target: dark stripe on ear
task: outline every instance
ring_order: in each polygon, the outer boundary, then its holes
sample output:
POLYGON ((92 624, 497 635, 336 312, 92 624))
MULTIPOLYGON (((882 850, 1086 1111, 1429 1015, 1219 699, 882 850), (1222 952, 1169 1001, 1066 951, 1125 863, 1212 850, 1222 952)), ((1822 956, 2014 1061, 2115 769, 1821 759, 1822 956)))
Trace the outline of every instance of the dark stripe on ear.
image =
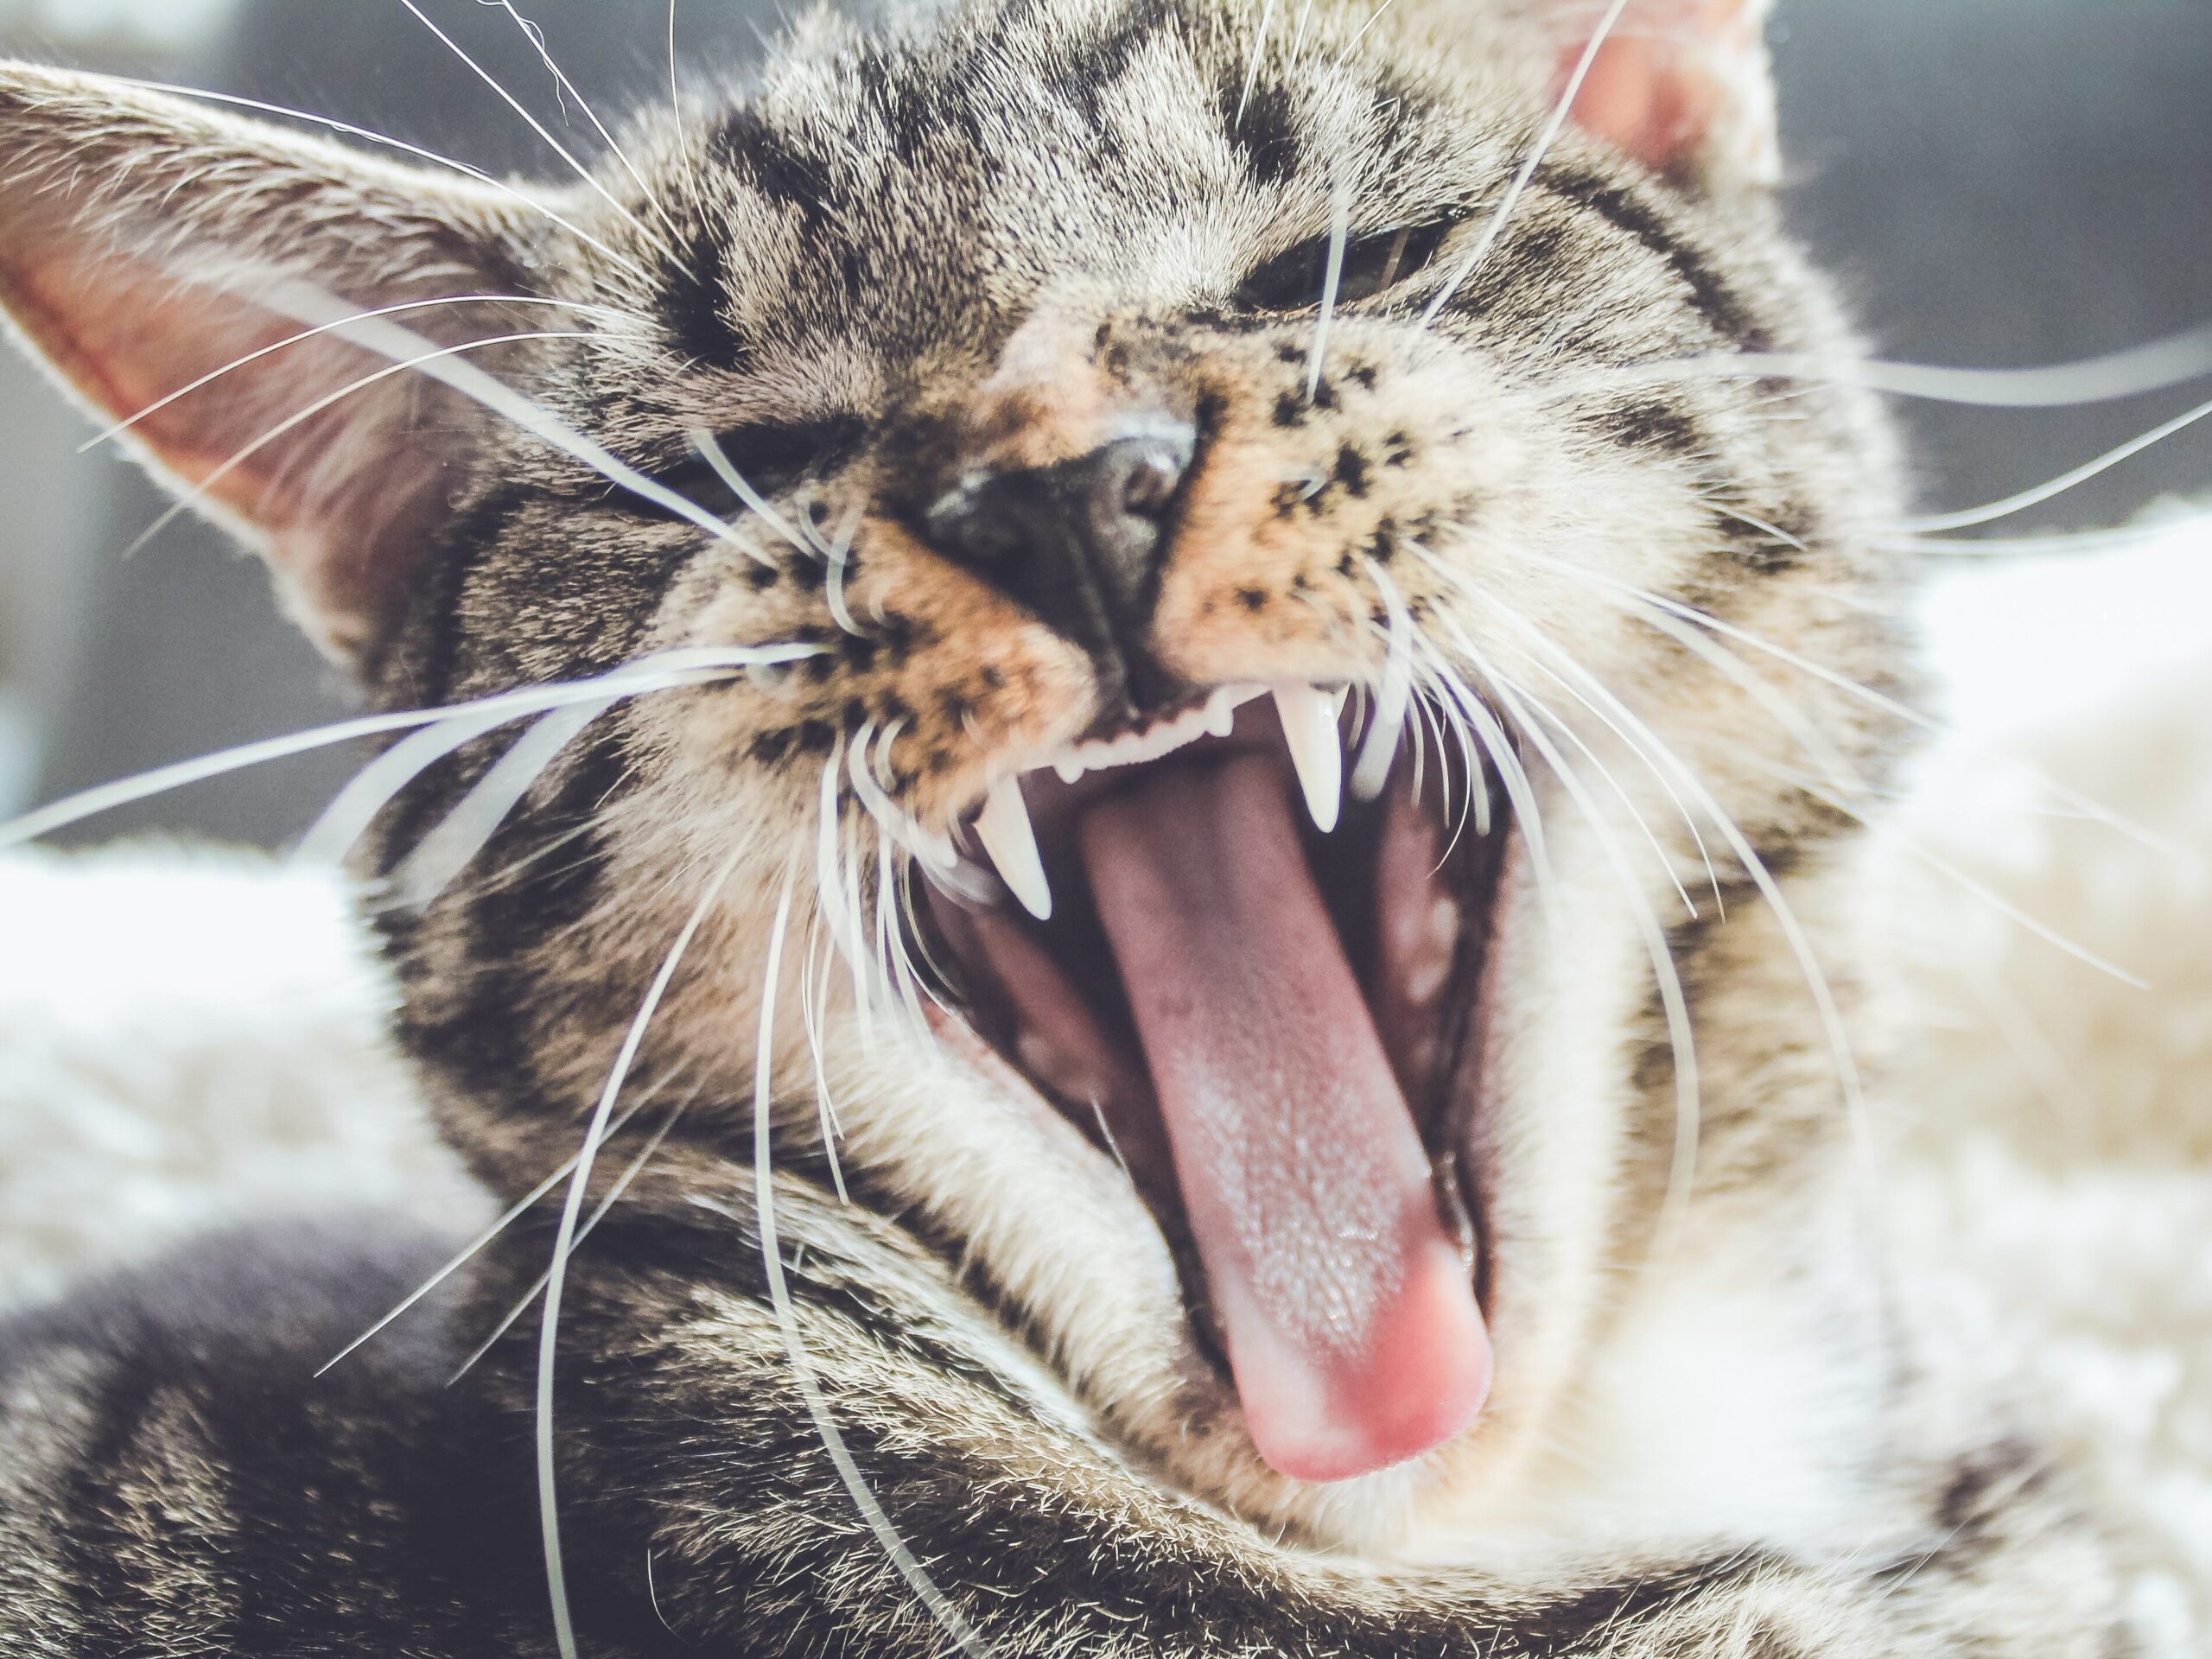
POLYGON ((1622 185, 1577 166, 1551 163, 1539 169, 1535 179, 1542 188, 1594 213, 1666 262, 1690 291, 1694 308, 1713 330, 1744 352, 1760 353, 1771 349, 1771 338, 1737 295, 1704 262, 1702 257, 1673 235, 1661 215, 1622 185))

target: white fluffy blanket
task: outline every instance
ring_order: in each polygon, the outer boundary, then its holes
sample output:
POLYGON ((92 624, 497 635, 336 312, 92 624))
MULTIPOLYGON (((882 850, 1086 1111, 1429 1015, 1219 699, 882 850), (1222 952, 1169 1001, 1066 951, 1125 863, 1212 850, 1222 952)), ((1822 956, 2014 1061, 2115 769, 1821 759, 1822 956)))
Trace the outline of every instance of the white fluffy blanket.
MULTIPOLYGON (((1951 578, 1930 597, 1930 631, 1951 689, 1952 732, 1928 758, 1873 853, 1876 944, 1913 1036, 1897 1064, 1900 1144, 1883 1169, 1890 1216, 1919 1283, 2077 1466, 2130 1549, 2135 1618, 2160 1654, 2212 1653, 2212 527, 2198 522, 2129 552, 1951 578), (2086 952, 2146 982, 2140 990, 2081 959, 2086 952), (2075 793, 2054 798, 2038 772, 2075 793)), ((368 962, 333 878, 234 854, 142 846, 86 855, 0 858, 0 1304, 51 1293, 83 1268, 137 1257, 209 1223, 271 1213, 401 1204, 446 1217, 480 1202, 429 1138, 400 1068, 378 1041, 390 988, 368 962)))

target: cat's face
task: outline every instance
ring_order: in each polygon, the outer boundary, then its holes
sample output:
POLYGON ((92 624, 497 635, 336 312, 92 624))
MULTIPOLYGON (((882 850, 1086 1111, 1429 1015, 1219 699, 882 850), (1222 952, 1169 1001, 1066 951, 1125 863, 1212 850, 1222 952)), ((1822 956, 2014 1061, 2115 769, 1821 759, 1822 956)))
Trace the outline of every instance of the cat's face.
MULTIPOLYGON (((233 376, 223 417, 143 426, 156 457, 263 533, 321 634, 359 652, 380 702, 441 704, 691 648, 801 646, 796 660, 620 703, 574 737, 463 877, 389 925, 410 993, 404 1027, 454 1137, 499 1185, 524 1191, 568 1154, 670 944, 708 904, 632 1074, 698 1100, 676 1145, 745 1159, 765 983, 786 896, 772 1077, 796 1165, 819 1173, 817 1094, 854 1194, 939 1244, 1111 1440, 1200 1496, 1327 1541, 1446 1554, 1476 1535, 1713 1528, 1682 1469, 1719 1458, 1801 1472, 1860 1382, 1834 1176, 1852 1105, 1820 851, 1887 738, 1881 717, 1821 675, 1882 683, 1895 670, 1868 532, 1891 505, 1880 438, 1857 398, 1826 383, 1688 372, 1688 359, 1844 348, 1761 199, 1756 53, 1733 7, 1660 7, 1594 64, 1585 118, 1637 156, 1569 129, 1516 190, 1575 44, 1543 6, 1442 15, 1143 1, 969 10, 892 45, 809 29, 741 109, 642 132, 596 189, 555 196, 560 224, 474 185, 430 197, 395 174, 296 147, 284 177, 346 201, 340 230, 210 190, 168 207, 14 202, 34 236, 3 278, 23 326, 95 399, 125 414, 292 326, 271 267, 364 306, 489 292, 568 302, 416 308, 396 321, 439 345, 512 334, 476 359, 569 429, 734 529, 717 533, 461 397, 394 376, 227 474, 212 464, 318 391, 380 367, 337 334, 291 350, 315 374, 233 376), (130 276, 69 256, 100 235, 188 276, 245 257, 247 300, 171 289, 127 326, 76 320, 130 276)), ((268 142, 213 121, 188 136, 92 127, 99 92, 13 79, 4 120, 43 138, 36 178, 120 142, 175 158, 268 142)), ((389 874, 499 759, 480 743, 404 795, 376 837, 389 874)), ((728 1179, 695 1155, 669 1183, 728 1179)))

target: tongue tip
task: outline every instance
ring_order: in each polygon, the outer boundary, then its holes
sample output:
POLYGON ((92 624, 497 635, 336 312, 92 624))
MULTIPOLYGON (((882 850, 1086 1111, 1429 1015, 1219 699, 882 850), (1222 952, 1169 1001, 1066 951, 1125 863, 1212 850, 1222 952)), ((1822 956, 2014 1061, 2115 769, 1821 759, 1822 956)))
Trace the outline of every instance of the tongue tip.
POLYGON ((1472 1425, 1488 1399, 1493 1358, 1486 1329, 1462 1267, 1441 1252, 1403 1293, 1363 1353, 1306 1365, 1268 1340, 1241 1345, 1232 1362, 1254 1445, 1271 1467, 1294 1479, 1320 1484, 1353 1479, 1410 1460, 1454 1439, 1472 1425))

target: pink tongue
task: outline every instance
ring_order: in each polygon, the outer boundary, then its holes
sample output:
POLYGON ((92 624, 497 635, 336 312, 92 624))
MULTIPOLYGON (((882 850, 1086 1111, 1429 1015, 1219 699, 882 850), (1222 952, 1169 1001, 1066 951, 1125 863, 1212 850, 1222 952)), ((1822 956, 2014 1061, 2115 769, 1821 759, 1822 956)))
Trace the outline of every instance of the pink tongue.
POLYGON ((1173 1152, 1177 1176, 1254 1442, 1273 1467, 1295 1478, 1325 1482, 1364 1474, 1421 1453, 1470 1424, 1487 1393, 1491 1355, 1467 1267, 1439 1220, 1427 1154, 1301 849, 1286 779, 1272 760, 1253 755, 1207 769, 1174 767, 1090 809, 1079 829, 1089 880, 1126 988, 1173 1152))

